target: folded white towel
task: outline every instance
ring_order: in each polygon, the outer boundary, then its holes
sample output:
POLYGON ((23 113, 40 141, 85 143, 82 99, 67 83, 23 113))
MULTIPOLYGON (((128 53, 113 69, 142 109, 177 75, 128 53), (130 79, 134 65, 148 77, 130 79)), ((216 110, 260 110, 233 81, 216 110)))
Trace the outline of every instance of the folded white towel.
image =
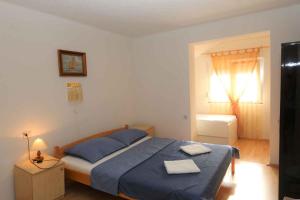
POLYGON ((201 144, 197 143, 198 144, 194 144, 183 146, 180 147, 181 150, 191 155, 195 155, 200 154, 211 152, 211 149, 201 144))
POLYGON ((195 173, 199 173, 200 171, 200 170, 194 162, 193 160, 189 159, 185 160, 181 160, 169 161, 164 161, 164 164, 168 174, 178 174, 195 173))

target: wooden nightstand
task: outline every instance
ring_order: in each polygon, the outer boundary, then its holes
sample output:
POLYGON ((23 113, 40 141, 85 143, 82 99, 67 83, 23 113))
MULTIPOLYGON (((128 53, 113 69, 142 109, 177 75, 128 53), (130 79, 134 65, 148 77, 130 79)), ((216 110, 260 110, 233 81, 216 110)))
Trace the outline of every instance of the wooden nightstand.
POLYGON ((133 124, 135 125, 132 125, 128 128, 138 129, 146 131, 150 136, 154 136, 155 132, 155 130, 153 126, 142 124, 133 124))
MULTIPOLYGON (((55 167, 48 169, 40 169, 27 160, 19 163, 15 165, 14 171, 15 185, 15 194, 16 200, 50 200, 59 199, 63 197, 65 192, 64 175, 64 165, 61 160, 55 167)), ((46 168, 52 166, 57 161, 45 161, 47 160, 56 159, 52 157, 44 154, 45 159, 43 163, 38 164, 39 167, 46 168)))

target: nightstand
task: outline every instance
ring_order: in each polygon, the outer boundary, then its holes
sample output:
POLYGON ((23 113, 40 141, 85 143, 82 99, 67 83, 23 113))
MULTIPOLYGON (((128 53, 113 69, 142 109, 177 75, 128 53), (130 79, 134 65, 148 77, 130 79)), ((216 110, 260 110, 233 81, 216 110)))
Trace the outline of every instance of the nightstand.
POLYGON ((133 124, 135 125, 131 125, 129 128, 137 129, 146 131, 149 135, 153 137, 155 133, 155 130, 153 126, 142 124, 133 124))
MULTIPOLYGON (((15 165, 14 171, 15 187, 15 200, 50 200, 59 199, 63 197, 65 192, 64 175, 64 165, 62 161, 61 161, 52 168, 48 169, 40 169, 27 160, 25 160, 15 165)), ((44 154, 45 160, 44 162, 37 165, 43 168, 47 168, 54 165, 56 161, 46 161, 56 158, 44 154)))

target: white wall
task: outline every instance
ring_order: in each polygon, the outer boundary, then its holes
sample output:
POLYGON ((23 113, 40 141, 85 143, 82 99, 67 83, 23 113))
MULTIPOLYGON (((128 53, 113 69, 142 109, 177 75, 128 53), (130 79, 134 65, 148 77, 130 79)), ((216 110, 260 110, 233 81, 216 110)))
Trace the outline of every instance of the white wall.
POLYGON ((184 120, 184 115, 190 116, 189 81, 189 44, 196 42, 256 32, 266 31, 270 31, 271 35, 271 121, 272 126, 270 132, 271 142, 271 163, 278 163, 279 129, 278 121, 279 117, 280 87, 280 58, 281 43, 298 40, 300 39, 300 5, 289 7, 223 20, 182 29, 140 38, 134 41, 134 54, 135 76, 137 80, 136 94, 139 99, 137 106, 137 118, 149 123, 154 124, 156 128, 161 136, 172 137, 183 139, 190 139, 191 125, 190 119, 184 120))
POLYGON ((133 114, 131 63, 131 55, 130 48, 133 41, 125 37, 107 32, 60 18, 0 2, 0 108, 0 200, 13 200, 13 164, 26 154, 26 142, 21 136, 22 131, 30 129, 32 135, 41 135, 48 143, 50 153, 54 144, 63 144, 77 138, 106 129, 118 127, 126 123, 132 122, 133 114), (63 49, 86 52, 88 77, 73 78, 59 77, 57 59, 57 49, 63 49), (66 81, 78 81, 82 83, 84 99, 80 105, 72 105, 67 102, 65 85, 66 81))

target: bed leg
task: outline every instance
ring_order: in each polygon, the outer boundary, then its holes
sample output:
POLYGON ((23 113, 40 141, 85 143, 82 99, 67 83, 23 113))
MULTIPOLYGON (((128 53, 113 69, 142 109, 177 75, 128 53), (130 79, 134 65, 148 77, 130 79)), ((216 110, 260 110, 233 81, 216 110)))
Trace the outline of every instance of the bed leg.
POLYGON ((231 163, 231 175, 234 176, 235 172, 235 158, 232 158, 231 163))

